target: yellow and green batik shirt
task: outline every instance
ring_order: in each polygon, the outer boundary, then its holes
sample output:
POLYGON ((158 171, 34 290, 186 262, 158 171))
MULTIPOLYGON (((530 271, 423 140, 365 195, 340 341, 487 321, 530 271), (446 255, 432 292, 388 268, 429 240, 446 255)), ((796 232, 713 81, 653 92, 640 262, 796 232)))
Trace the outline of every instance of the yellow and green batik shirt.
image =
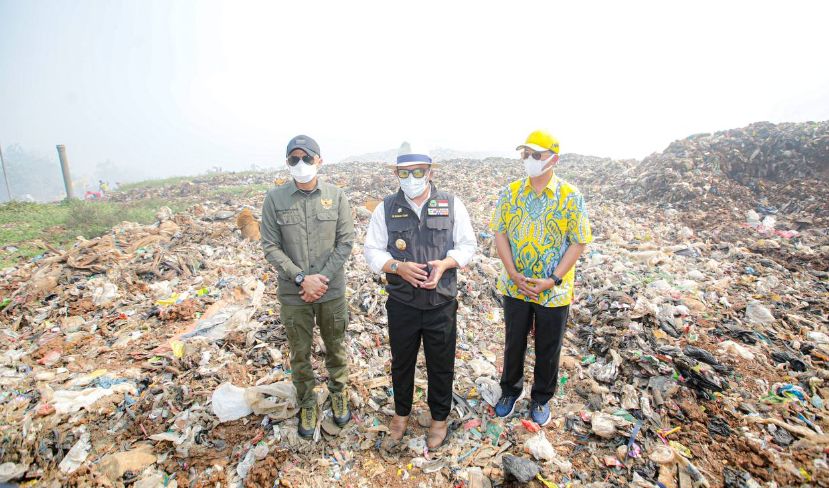
MULTIPOLYGON (((577 188, 554 175, 541 194, 536 194, 528 178, 512 182, 500 192, 490 225, 491 231, 506 234, 509 240, 513 258, 517 271, 527 277, 538 278, 550 278, 571 243, 591 243, 592 235, 583 197, 577 188)), ((542 292, 537 300, 531 300, 520 293, 517 287, 504 270, 498 281, 498 292, 511 297, 534 302, 546 307, 556 307, 570 304, 573 297, 575 266, 562 279, 562 284, 542 292)))

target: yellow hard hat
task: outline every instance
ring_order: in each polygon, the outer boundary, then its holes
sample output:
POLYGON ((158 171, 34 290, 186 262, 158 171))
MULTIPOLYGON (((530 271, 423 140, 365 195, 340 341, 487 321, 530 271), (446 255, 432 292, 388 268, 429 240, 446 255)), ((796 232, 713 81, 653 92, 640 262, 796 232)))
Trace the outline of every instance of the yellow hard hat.
POLYGON ((526 147, 536 151, 552 151, 557 154, 559 153, 559 141, 553 136, 546 131, 536 130, 531 133, 526 139, 525 143, 517 147, 516 150, 526 147))

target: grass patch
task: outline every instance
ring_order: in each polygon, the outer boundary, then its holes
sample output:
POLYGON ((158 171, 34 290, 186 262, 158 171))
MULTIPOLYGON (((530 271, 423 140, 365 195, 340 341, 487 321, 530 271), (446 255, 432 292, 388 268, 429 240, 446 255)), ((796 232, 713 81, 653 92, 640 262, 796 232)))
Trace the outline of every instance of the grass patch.
POLYGON ((149 189, 175 185, 187 181, 191 180, 195 177, 189 176, 180 176, 176 177, 172 177, 163 179, 147 180, 129 183, 124 183, 120 185, 118 191, 128 191, 138 189, 149 189))
POLYGON ((215 198, 216 197, 231 196, 245 198, 261 193, 267 192, 274 185, 270 184, 253 184, 251 185, 242 185, 218 187, 210 191, 210 195, 215 198))
POLYGON ((156 199, 147 199, 130 202, 82 201, 77 200, 69 202, 46 204, 13 202, 0 205, 0 268, 16 264, 23 260, 27 260, 42 253, 45 249, 37 242, 41 240, 55 247, 62 247, 74 241, 77 236, 82 236, 88 239, 102 235, 124 220, 144 224, 155 222, 155 214, 161 206, 168 206, 175 212, 182 211, 189 203, 185 201, 174 202, 156 199), (8 250, 10 246, 17 249, 8 250))
POLYGON ((175 186, 181 183, 189 181, 196 182, 202 182, 211 180, 226 175, 233 175, 237 178, 261 174, 261 171, 238 171, 236 172, 208 173, 200 175, 188 176, 178 176, 161 179, 147 180, 121 184, 117 191, 127 191, 139 189, 149 189, 160 188, 168 186, 175 186))

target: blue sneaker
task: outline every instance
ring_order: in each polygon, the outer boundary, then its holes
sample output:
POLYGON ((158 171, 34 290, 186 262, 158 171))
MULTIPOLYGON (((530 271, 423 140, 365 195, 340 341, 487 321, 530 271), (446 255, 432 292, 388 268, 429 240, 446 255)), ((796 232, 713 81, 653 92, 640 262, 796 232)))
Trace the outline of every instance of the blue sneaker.
POLYGON ((495 411, 497 416, 502 418, 507 417, 514 413, 516 402, 522 398, 523 398, 524 393, 522 389, 522 392, 517 396, 510 396, 502 395, 495 407, 495 411))
POLYGON ((551 416, 550 409, 547 403, 542 404, 537 402, 533 400, 530 406, 530 415, 532 420, 540 426, 544 426, 548 424, 551 420, 551 416))

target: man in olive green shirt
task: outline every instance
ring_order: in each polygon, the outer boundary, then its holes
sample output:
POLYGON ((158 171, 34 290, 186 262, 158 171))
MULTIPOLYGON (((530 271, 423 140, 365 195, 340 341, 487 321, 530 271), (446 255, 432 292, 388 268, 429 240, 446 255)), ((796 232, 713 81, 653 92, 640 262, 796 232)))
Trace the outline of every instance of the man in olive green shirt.
POLYGON ((293 181, 269 190, 262 209, 262 243, 266 258, 278 271, 278 296, 281 306, 281 320, 285 327, 289 344, 293 383, 296 388, 300 411, 299 434, 307 439, 313 436, 317 422, 317 406, 313 390, 315 383, 311 361, 314 321, 318 324, 325 347, 325 361, 329 377, 328 385, 335 422, 342 427, 352 418, 345 389, 347 377, 347 359, 344 343, 344 335, 348 320, 348 308, 345 298, 344 264, 350 255, 355 235, 350 205, 343 191, 337 187, 319 180, 317 171, 322 162, 318 145, 312 138, 301 135, 291 140, 287 148, 287 162, 293 181))

